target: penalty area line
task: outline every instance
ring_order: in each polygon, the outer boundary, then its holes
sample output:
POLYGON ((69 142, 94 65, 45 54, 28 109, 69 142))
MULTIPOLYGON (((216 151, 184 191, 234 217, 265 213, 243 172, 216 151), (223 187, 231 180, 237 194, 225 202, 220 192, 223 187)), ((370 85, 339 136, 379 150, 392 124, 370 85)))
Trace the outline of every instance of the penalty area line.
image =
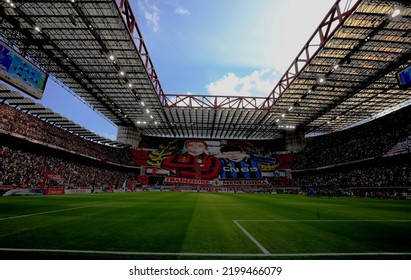
POLYGON ((242 231, 247 235, 252 242, 256 244, 259 249, 266 255, 270 255, 270 252, 266 249, 243 227, 239 224, 237 220, 233 220, 234 224, 236 224, 240 229, 242 231))

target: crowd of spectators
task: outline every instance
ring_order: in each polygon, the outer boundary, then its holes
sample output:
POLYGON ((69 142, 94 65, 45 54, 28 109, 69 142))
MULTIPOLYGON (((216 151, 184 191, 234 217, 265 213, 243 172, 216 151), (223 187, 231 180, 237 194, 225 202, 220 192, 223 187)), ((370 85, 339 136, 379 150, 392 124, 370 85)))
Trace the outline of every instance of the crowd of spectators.
POLYGON ((89 163, 76 160, 75 161, 50 155, 46 152, 42 153, 33 153, 10 147, 4 145, 0 147, 0 181, 0 186, 9 186, 31 188, 37 188, 41 186, 45 178, 47 178, 46 174, 51 174, 56 175, 62 178, 58 185, 70 188, 114 189, 123 187, 124 182, 135 182, 138 174, 132 170, 115 170, 102 162, 100 167, 89 163))
POLYGON ((326 189, 331 188, 363 188, 374 187, 378 188, 383 187, 411 187, 411 162, 401 161, 397 164, 391 162, 391 166, 386 165, 378 166, 359 167, 355 168, 354 167, 324 172, 322 171, 300 173, 295 173, 291 182, 290 185, 294 187, 305 188, 322 188, 326 189))
POLYGON ((391 197, 404 198, 411 186, 411 155, 408 144, 398 145, 398 143, 408 143, 411 133, 411 105, 395 112, 365 124, 331 134, 308 138, 306 148, 301 153, 296 153, 293 165, 293 179, 286 184, 288 188, 298 190, 302 193, 308 194, 332 196, 345 196, 391 197))
POLYGON ((381 157, 399 142, 403 141, 411 135, 411 106, 402 109, 373 121, 356 127, 326 135, 307 138, 305 149, 301 152, 295 154, 295 160, 293 166, 293 170, 302 170, 344 163, 376 157, 381 157))
POLYGON ((130 149, 124 149, 112 147, 87 140, 76 135, 70 132, 57 127, 40 119, 25 113, 5 104, 0 104, 0 133, 13 133, 47 144, 56 146, 62 149, 89 156, 104 161, 108 161, 125 165, 134 165, 130 149))
MULTIPOLYGON (((296 154, 293 169, 301 172, 293 172, 293 180, 289 181, 287 187, 304 190, 314 189, 319 193, 346 193, 356 188, 411 187, 411 166, 410 153, 387 157, 392 159, 381 159, 395 144, 409 138, 411 134, 411 105, 384 117, 363 125, 331 134, 308 139, 306 149, 296 154), (302 171, 333 165, 341 165, 337 167, 321 169, 315 171, 302 171), (362 164, 347 163, 369 159, 374 158, 366 161, 362 164)), ((134 165, 130 150, 111 147, 89 141, 5 104, 0 104, 0 133, 5 135, 12 133, 49 145, 57 146, 59 150, 65 151, 58 155, 49 153, 50 149, 43 152, 31 152, 26 149, 21 149, 15 145, 0 144, 0 185, 16 186, 32 188, 41 186, 46 173, 57 174, 62 177, 66 187, 75 188, 120 188, 124 182, 136 180, 137 172, 127 168, 110 168, 107 161, 129 166, 134 165), (74 160, 68 157, 68 151, 98 159, 94 161, 81 160, 81 156, 74 160)))

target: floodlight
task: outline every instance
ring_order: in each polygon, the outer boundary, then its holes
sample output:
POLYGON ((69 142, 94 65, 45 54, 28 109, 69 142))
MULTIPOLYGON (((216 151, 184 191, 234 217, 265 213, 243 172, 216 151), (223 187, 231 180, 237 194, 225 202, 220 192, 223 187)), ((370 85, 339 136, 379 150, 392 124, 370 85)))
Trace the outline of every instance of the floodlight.
POLYGON ((400 15, 401 13, 401 9, 400 8, 396 8, 396 10, 395 8, 391 15, 392 18, 394 18, 400 15))

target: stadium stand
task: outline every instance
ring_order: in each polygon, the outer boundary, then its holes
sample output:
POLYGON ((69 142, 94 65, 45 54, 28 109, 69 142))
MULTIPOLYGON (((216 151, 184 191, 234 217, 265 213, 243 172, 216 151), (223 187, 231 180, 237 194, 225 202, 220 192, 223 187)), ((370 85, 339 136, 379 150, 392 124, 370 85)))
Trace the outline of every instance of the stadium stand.
POLYGON ((70 132, 57 127, 40 119, 18 110, 6 104, 0 104, 0 186, 4 187, 39 188, 47 174, 54 174, 61 178, 60 183, 54 182, 55 186, 70 188, 82 188, 106 190, 122 188, 126 181, 129 185, 136 181, 139 170, 134 164, 131 155, 131 150, 113 147, 96 143, 82 138, 70 132))
MULTIPOLYGON (((357 189, 356 195, 376 194, 375 188, 389 187, 390 193, 396 193, 396 189, 411 187, 410 140, 411 131, 410 118, 410 108, 407 107, 391 114, 363 125, 328 135, 309 138, 305 150, 295 155, 293 178, 287 186, 305 192, 313 188, 319 194, 353 194, 353 189, 357 189)), ((2 136, 1 147, 0 186, 13 186, 33 188, 40 186, 46 172, 62 176, 65 186, 71 188, 121 188, 125 181, 132 182, 139 174, 133 165, 130 150, 110 147, 88 141, 5 104, 0 104, 0 132, 2 136)), ((227 191, 244 191, 241 187, 227 191)), ((155 178, 155 182, 161 182, 160 178, 155 178)), ((206 188, 199 191, 211 191, 206 188)))
POLYGON ((392 155, 404 153, 409 153, 411 150, 411 136, 408 136, 407 139, 398 143, 387 152, 388 155, 392 155))
MULTIPOLYGON (((372 158, 384 156, 400 143, 405 141, 411 134, 411 107, 409 106, 380 118, 365 124, 345 130, 326 135, 308 138, 305 150, 296 154, 295 161, 293 167, 294 170, 300 170, 316 168, 339 164, 347 164, 354 161, 359 161, 372 158)), ((409 147, 402 147, 402 153, 409 153, 409 147)))
POLYGON ((371 192, 375 193, 384 191, 390 193, 398 192, 398 190, 403 189, 408 190, 411 185, 411 173, 410 154, 391 157, 387 157, 376 160, 348 165, 341 167, 335 167, 328 170, 320 169, 315 171, 311 171, 293 174, 293 179, 289 185, 300 190, 306 194, 310 189, 314 189, 316 193, 323 194, 340 194, 344 193, 352 195, 363 196, 371 192))
POLYGON ((51 145, 58 148, 94 158, 99 160, 108 161, 119 164, 128 165, 133 165, 133 162, 130 149, 124 149, 112 147, 106 145, 98 144, 80 137, 46 122, 18 110, 6 104, 0 104, 0 134, 13 134, 18 137, 27 137, 28 139, 38 141, 45 145, 51 145))
POLYGON ((0 163, 0 186, 7 186, 29 188, 38 188, 41 186, 46 174, 51 174, 58 175, 63 183, 58 186, 69 188, 113 189, 122 188, 125 181, 130 182, 135 181, 137 173, 135 169, 121 167, 117 167, 107 163, 86 158, 79 155, 69 153, 23 140, 10 137, 1 141, 0 156, 2 160, 0 163))
MULTIPOLYGON (((157 137, 191 138, 195 137, 220 141, 226 139, 248 139, 273 141, 284 138, 292 151, 304 150, 295 154, 293 186, 330 186, 330 175, 343 179, 337 183, 352 188, 350 178, 357 178, 355 185, 396 186, 409 186, 409 176, 402 177, 400 170, 407 173, 411 138, 411 106, 369 123, 349 129, 341 130, 366 118, 370 118, 386 109, 395 107, 410 99, 410 90, 398 89, 395 73, 409 66, 409 25, 410 7, 407 1, 337 1, 267 98, 191 96, 167 95, 163 91, 130 5, 129 1, 105 1, 92 3, 73 1, 44 6, 39 1, 29 1, 16 5, 8 1, 3 7, 2 35, 4 47, 38 65, 90 106, 127 133, 123 140, 133 140, 147 136, 155 142, 157 137), (73 15, 84 22, 94 21, 93 28, 77 29, 78 33, 72 33, 73 15), (24 27, 34 17, 44 24, 43 31, 32 34, 24 27), (120 67, 132 67, 145 75, 130 77, 118 78, 120 67), (119 61, 107 63, 108 55, 112 49, 128 64, 123 66, 119 61), (127 40, 111 40, 102 31, 123 36, 127 40), (305 146, 304 133, 330 133, 323 136, 308 138, 305 146), (93 59, 84 72, 84 59, 74 49, 93 59), (149 123, 155 117, 146 114, 149 110, 157 112, 158 118, 149 123), (318 170, 325 174, 323 179, 316 179, 318 170), (101 20, 100 10, 111 21, 101 20), (147 120, 147 126, 139 126, 140 120, 147 120), (27 48, 27 43, 32 41, 34 46, 27 48), (186 108, 198 112, 188 114, 186 108), (93 47, 97 42, 102 49, 93 47), (375 59, 380 52, 386 54, 375 59), (45 32, 49 29, 61 32, 45 32), (86 16, 85 11, 94 11, 86 16)), ((77 170, 72 161, 104 169, 106 164, 123 172, 139 169, 134 165, 149 166, 133 162, 131 150, 119 148, 131 144, 126 141, 113 143, 117 148, 91 141, 72 130, 44 121, 45 115, 60 116, 0 84, 1 94, 17 100, 14 107, 4 99, 0 105, 0 136, 5 140, 1 142, 4 156, 13 151, 25 161, 52 154, 53 160, 63 160, 68 169, 77 170), (45 150, 36 153, 25 148, 25 144, 45 150), (14 147, 13 140, 17 143, 27 143, 14 147)), ((17 172, 6 169, 15 162, 9 158, 2 165, 2 174, 17 172)), ((132 141, 134 148, 144 148, 144 140, 132 141)), ((60 173, 64 172, 43 164, 40 169, 60 173)), ((124 178, 117 174, 109 183, 115 185, 124 178)), ((21 184, 19 180, 9 179, 16 175, 7 175, 7 183, 21 184)), ((160 176, 156 178, 148 183, 156 184, 165 178, 160 176)), ((39 184, 37 175, 33 175, 35 184, 39 184)), ((272 185, 278 184, 275 179, 270 178, 272 185)), ((85 129, 72 124, 83 133, 85 129)))
POLYGON ((410 150, 411 128, 411 107, 409 106, 368 123, 332 134, 308 138, 306 149, 299 153, 295 154, 293 180, 289 182, 288 187, 298 190, 303 193, 314 195, 325 195, 329 196, 342 195, 387 198, 405 198, 411 186, 411 155, 410 150))

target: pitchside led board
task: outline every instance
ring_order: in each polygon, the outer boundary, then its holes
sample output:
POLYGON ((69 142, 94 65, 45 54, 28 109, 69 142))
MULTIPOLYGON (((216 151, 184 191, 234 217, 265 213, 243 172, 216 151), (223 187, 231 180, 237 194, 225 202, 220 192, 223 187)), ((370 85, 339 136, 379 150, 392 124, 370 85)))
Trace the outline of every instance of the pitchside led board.
POLYGON ((35 66, 30 62, 20 55, 14 50, 6 44, 0 41, 0 78, 11 85, 21 90, 35 98, 40 99, 42 98, 45 86, 47 81, 48 75, 35 66))
POLYGON ((402 89, 406 89, 411 87, 411 66, 408 67, 398 72, 396 76, 397 76, 397 80, 400 88, 402 89))

